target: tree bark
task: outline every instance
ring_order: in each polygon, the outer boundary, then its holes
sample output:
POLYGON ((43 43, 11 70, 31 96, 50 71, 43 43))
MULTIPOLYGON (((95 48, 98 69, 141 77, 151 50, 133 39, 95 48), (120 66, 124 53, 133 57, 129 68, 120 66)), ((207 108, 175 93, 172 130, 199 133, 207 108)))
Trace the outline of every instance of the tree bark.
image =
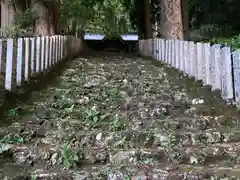
POLYGON ((148 39, 152 38, 152 30, 151 15, 151 3, 150 5, 149 0, 144 0, 144 9, 145 13, 144 11, 145 15, 145 31, 144 35, 145 37, 143 38, 148 39))
POLYGON ((77 34, 77 21, 76 20, 72 20, 72 25, 71 26, 72 32, 72 36, 75 36, 76 38, 77 34))
POLYGON ((188 8, 188 0, 182 0, 181 3, 182 16, 183 28, 184 40, 188 40, 189 38, 189 23, 188 8))
POLYGON ((136 10, 134 14, 137 18, 137 21, 136 21, 138 33, 139 40, 144 39, 145 29, 145 21, 144 23, 145 16, 143 15, 146 15, 142 12, 144 12, 144 2, 141 0, 135 0, 134 3, 136 9, 134 10, 136 10))
POLYGON ((161 0, 161 18, 160 25, 161 23, 160 30, 161 34, 164 39, 179 39, 183 40, 184 39, 183 28, 182 18, 181 5, 181 0, 161 0))
POLYGON ((1 1, 1 28, 6 28, 12 26, 14 23, 15 10, 14 6, 12 6, 12 4, 7 0, 3 0, 5 1, 1 1))
POLYGON ((49 3, 44 3, 44 1, 35 0, 32 4, 31 10, 35 16, 35 22, 34 33, 37 35, 46 36, 50 35, 54 35, 55 33, 54 18, 53 11, 50 11, 54 9, 53 1, 47 2, 49 3))
POLYGON ((52 3, 51 0, 48 4, 48 10, 50 14, 50 32, 53 34, 58 34, 60 30, 59 28, 60 12, 60 0, 52 0, 52 3))
POLYGON ((60 0, 59 0, 55 2, 54 7, 54 19, 55 33, 59 34, 60 32, 60 25, 59 27, 60 19, 60 7, 61 3, 60 0))

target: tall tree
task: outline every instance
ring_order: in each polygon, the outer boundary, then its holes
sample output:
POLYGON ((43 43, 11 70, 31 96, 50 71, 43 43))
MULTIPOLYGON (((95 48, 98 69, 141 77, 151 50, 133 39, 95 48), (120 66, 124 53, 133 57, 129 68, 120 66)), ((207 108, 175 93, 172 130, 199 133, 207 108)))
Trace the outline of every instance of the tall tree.
POLYGON ((151 2, 150 4, 149 0, 144 0, 144 12, 145 20, 144 18, 145 30, 144 37, 145 39, 149 39, 152 38, 152 29, 151 14, 151 2))
POLYGON ((56 6, 58 9, 59 5, 58 6, 59 1, 57 0, 32 0, 32 2, 31 9, 35 19, 35 23, 34 30, 35 34, 44 36, 48 35, 52 35, 56 33, 56 24, 58 24, 56 21, 56 16, 55 11, 56 13, 56 6))
POLYGON ((161 15, 160 30, 161 34, 164 39, 184 39, 183 28, 182 15, 181 4, 181 0, 161 0, 161 15))
POLYGON ((14 24, 14 16, 16 12, 15 13, 15 9, 14 7, 10 1, 8 1, 4 0, 6 1, 1 1, 1 28, 5 28, 14 24))
POLYGON ((5 0, 1 1, 1 37, 17 36, 23 30, 25 30, 32 26, 33 23, 32 22, 31 13, 29 9, 30 5, 30 0, 21 0, 23 1, 14 0, 8 1, 10 0, 5 0), (30 18, 29 16, 30 14, 30 18))
POLYGON ((188 10, 189 12, 188 0, 181 0, 181 4, 182 18, 183 28, 184 40, 188 40, 189 38, 189 23, 188 10))
POLYGON ((26 8, 28 1, 20 1, 14 0, 10 1, 8 0, 5 0, 1 1, 1 25, 2 29, 3 27, 14 26, 12 25, 16 24, 16 17, 20 15, 26 8))
POLYGON ((138 33, 140 39, 144 39, 145 37, 145 28, 146 30, 144 15, 146 15, 142 12, 144 12, 144 1, 140 0, 135 0, 134 3, 134 7, 131 12, 131 19, 133 23, 133 25, 137 25, 136 26, 138 33))

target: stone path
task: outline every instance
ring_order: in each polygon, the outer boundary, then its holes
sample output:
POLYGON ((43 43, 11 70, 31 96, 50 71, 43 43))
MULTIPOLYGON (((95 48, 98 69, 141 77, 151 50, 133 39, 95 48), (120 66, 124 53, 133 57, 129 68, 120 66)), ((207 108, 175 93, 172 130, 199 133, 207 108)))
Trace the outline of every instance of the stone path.
POLYGON ((74 60, 58 79, 56 83, 40 91, 33 92, 31 100, 19 104, 13 109, 9 109, 5 116, 11 124, 0 127, 1 140, 0 147, 0 179, 7 180, 88 180, 170 180, 184 179, 191 180, 240 179, 240 129, 238 125, 239 115, 234 108, 228 107, 219 99, 179 73, 158 63, 135 56, 124 56, 120 54, 109 53, 92 57, 80 58, 74 60))

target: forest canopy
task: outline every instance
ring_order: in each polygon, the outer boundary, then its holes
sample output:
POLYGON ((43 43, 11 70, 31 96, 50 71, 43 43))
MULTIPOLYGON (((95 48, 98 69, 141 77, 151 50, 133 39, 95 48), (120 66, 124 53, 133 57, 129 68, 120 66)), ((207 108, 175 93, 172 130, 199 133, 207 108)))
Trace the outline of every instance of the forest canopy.
MULTIPOLYGON (((13 13, 13 17, 14 21, 9 22, 5 22, 2 16, 2 31, 4 31, 4 24, 11 24, 13 31, 20 29, 32 29, 35 35, 48 35, 57 34, 61 32, 78 36, 84 35, 84 32, 101 33, 111 35, 113 34, 138 32, 141 38, 150 38, 153 36, 168 38, 182 38, 180 31, 183 31, 184 36, 189 37, 194 40, 204 40, 218 37, 233 36, 238 34, 240 29, 240 21, 235 20, 240 12, 240 0, 186 0, 158 0, 26 0, 22 1, 14 0, 6 0, 2 2, 2 9, 7 8, 6 3, 12 7, 8 11, 13 13), (178 19, 178 23, 182 23, 182 27, 176 27, 177 22, 166 25, 166 23, 170 18, 171 13, 175 13, 175 17, 183 17, 178 19), (169 3, 175 4, 174 10, 170 8, 169 3), (179 31, 179 33, 174 35, 174 31, 179 31), (167 32, 173 32, 172 36, 167 32)), ((7 30, 10 31, 9 27, 7 30)))

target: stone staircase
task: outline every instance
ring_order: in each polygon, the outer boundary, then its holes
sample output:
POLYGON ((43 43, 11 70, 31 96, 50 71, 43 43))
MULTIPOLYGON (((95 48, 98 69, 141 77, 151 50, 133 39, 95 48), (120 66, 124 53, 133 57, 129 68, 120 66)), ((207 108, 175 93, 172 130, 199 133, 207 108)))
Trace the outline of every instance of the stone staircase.
POLYGON ((184 77, 180 73, 149 60, 134 56, 122 56, 117 53, 76 59, 71 63, 54 84, 43 90, 32 93, 33 98, 27 102, 17 104, 16 108, 10 110, 5 114, 9 124, 1 127, 0 132, 1 141, 0 148, 0 179, 9 180, 109 180, 176 180, 180 179, 189 180, 227 180, 240 179, 239 163, 240 159, 240 129, 238 125, 238 112, 233 108, 228 106, 212 94, 207 93, 191 80, 184 77))

